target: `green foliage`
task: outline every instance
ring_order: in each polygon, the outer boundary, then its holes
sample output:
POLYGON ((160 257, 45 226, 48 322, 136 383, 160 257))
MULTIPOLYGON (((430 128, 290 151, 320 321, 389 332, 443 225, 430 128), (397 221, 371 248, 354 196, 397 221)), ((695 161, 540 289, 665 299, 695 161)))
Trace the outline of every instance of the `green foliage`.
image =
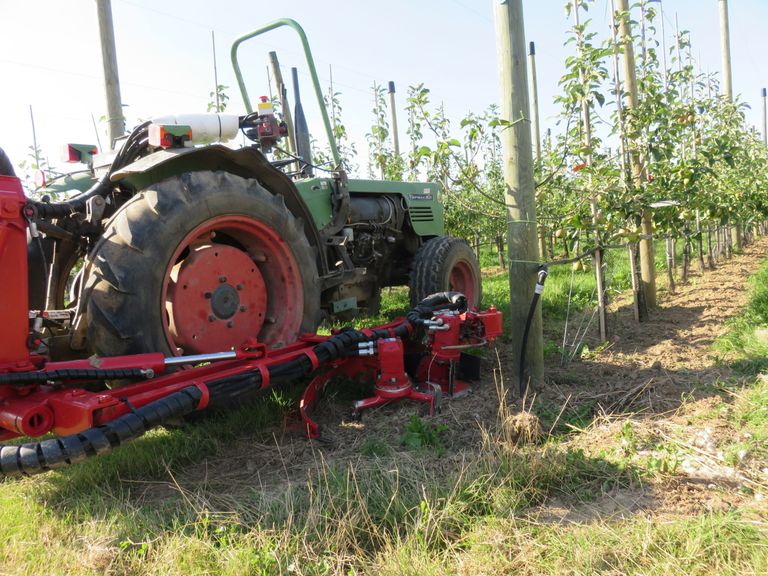
MULTIPOLYGON (((341 92, 329 90, 324 96, 324 105, 329 112, 332 130, 338 152, 341 159, 341 167, 349 174, 357 171, 357 165, 355 161, 357 154, 356 146, 350 139, 342 117, 343 109, 341 102, 341 92)), ((317 145, 317 141, 313 139, 312 143, 313 157, 313 164, 320 166, 324 166, 332 164, 333 157, 330 148, 330 144, 325 141, 323 149, 317 145)))
POLYGON ((228 104, 229 98, 227 91, 229 87, 224 85, 217 85, 215 91, 211 91, 209 94, 210 99, 207 105, 207 112, 220 113, 224 112, 228 104))
MULTIPOLYGON (((539 233, 545 240, 546 259, 567 258, 597 246, 619 246, 638 243, 640 216, 658 201, 671 201, 671 207, 651 210, 656 235, 683 240, 680 244, 690 246, 707 226, 758 222, 768 217, 768 152, 746 123, 742 103, 721 98, 714 78, 696 72, 691 57, 690 35, 684 30, 670 51, 672 57, 667 68, 661 63, 656 31, 659 15, 653 5, 645 4, 646 45, 641 48, 639 34, 631 38, 605 37, 587 17, 593 0, 580 1, 580 22, 572 27, 565 43, 574 50, 567 60, 556 101, 560 106, 559 133, 544 135, 542 156, 536 166, 536 196, 539 233), (626 95, 616 88, 613 59, 620 59, 629 42, 635 46, 639 100, 631 111, 617 106, 626 95), (633 178, 628 170, 632 158, 643 164, 641 178, 633 178), (591 137, 588 144, 583 121, 583 109, 591 115, 591 137)), ((430 90, 422 84, 409 87, 407 101, 408 151, 396 159, 388 143, 390 135, 383 86, 374 86, 374 124, 368 136, 371 162, 369 173, 386 178, 427 179, 442 183, 448 233, 471 240, 482 238, 486 243, 505 233, 505 194, 500 135, 520 118, 501 118, 495 105, 469 114, 452 126, 442 105, 432 104, 430 90)), ((616 20, 638 18, 638 5, 628 13, 615 13, 616 20)), ((573 19, 572 2, 568 1, 567 12, 573 19)), ((622 285, 629 277, 621 274, 622 285)), ((640 31, 636 20, 632 29, 640 31)))
POLYGON ((438 456, 442 456, 445 452, 445 448, 440 437, 449 429, 446 425, 437 425, 423 420, 417 416, 412 416, 401 438, 401 443, 409 449, 432 452, 438 456))
MULTIPOLYGON (((26 189, 31 191, 34 198, 39 183, 37 174, 42 172, 45 182, 49 182, 58 175, 49 163, 47 155, 40 146, 29 145, 28 149, 27 158, 18 163, 19 175, 26 189)), ((54 197, 53 200, 58 199, 54 197)))

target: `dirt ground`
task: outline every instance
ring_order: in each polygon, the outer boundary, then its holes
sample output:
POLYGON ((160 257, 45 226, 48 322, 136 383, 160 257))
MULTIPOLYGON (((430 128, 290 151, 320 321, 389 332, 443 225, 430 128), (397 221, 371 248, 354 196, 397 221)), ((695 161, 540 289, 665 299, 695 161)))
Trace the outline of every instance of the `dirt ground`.
MULTIPOLYGON (((675 295, 660 290, 658 308, 651 311, 649 320, 641 325, 633 320, 629 299, 624 295, 611 304, 609 323, 610 343, 603 348, 562 366, 559 352, 546 357, 546 381, 535 389, 533 401, 549 408, 553 414, 583 407, 589 429, 580 442, 599 444, 604 436, 614 438, 618 427, 627 417, 662 434, 668 427, 717 402, 710 385, 733 376, 718 360, 711 343, 726 329, 726 321, 738 313, 748 298, 747 279, 765 258, 768 238, 760 238, 731 260, 718 263, 717 269, 700 274, 694 265, 688 284, 678 286, 675 295)), ((374 441, 386 443, 394 453, 407 451, 399 442, 412 415, 426 416, 424 407, 406 401, 366 412, 361 421, 350 420, 350 401, 324 400, 315 414, 323 430, 323 441, 307 441, 296 421, 290 420, 273 430, 269 441, 246 437, 215 458, 190 467, 174 480, 178 483, 154 482, 137 491, 138 500, 153 500, 201 482, 229 486, 261 487, 265 492, 280 492, 289 483, 306 483, 307 472, 318 459, 340 464, 358 459, 364 446, 374 441)), ((531 513, 543 522, 583 522, 593 518, 659 510, 684 514, 699 510, 727 510, 748 498, 736 489, 741 481, 727 470, 722 474, 696 469, 687 474, 682 466, 680 475, 662 485, 650 485, 611 492, 599 501, 586 506, 555 500, 531 513)), ((509 403, 514 412, 516 379, 506 370, 515 351, 501 341, 489 351, 483 362, 483 380, 473 383, 470 395, 443 402, 442 411, 432 421, 449 426, 443 438, 447 453, 438 466, 449 466, 451 461, 477 449, 485 431, 497 423, 500 390, 511 387, 509 403)), ((563 332, 547 334, 549 339, 561 343, 563 332)), ((572 326, 581 320, 573 317, 572 326)))

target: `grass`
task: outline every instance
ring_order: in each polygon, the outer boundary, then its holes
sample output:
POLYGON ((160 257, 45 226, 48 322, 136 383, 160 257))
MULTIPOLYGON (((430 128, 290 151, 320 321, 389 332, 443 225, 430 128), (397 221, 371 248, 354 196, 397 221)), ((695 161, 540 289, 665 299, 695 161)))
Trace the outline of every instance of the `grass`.
POLYGON ((716 342, 716 348, 723 353, 737 371, 746 375, 755 375, 768 370, 768 260, 761 267, 756 274, 750 278, 750 295, 749 302, 742 314, 729 322, 729 332, 716 342))

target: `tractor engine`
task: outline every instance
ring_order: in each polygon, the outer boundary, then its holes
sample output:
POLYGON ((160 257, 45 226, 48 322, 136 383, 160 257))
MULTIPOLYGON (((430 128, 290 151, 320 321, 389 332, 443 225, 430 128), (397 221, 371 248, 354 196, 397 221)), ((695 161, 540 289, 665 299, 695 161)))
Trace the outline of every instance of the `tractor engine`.
POLYGON ((405 217, 405 211, 396 200, 389 196, 369 197, 359 197, 351 197, 349 222, 343 230, 348 242, 348 250, 354 264, 363 267, 368 267, 374 262, 384 264, 383 260, 391 253, 402 236, 402 230, 405 217))

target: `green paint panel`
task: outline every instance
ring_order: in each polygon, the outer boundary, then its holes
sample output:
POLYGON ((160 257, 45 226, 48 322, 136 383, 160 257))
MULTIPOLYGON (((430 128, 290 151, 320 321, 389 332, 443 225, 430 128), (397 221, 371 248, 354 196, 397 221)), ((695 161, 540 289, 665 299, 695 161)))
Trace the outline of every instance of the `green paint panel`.
POLYGON ((41 195, 49 194, 59 199, 62 199, 66 196, 57 196, 70 191, 82 192, 88 190, 95 182, 94 176, 89 171, 70 174, 53 180, 44 188, 38 190, 35 192, 41 195))
POLYGON ((313 216, 317 228, 321 229, 331 221, 332 217, 332 212, 330 196, 334 180, 322 178, 314 178, 305 180, 297 181, 294 183, 313 216))
POLYGON ((440 186, 436 183, 428 183, 374 180, 350 179, 349 184, 350 193, 379 195, 384 194, 394 194, 404 197, 415 232, 421 236, 433 236, 445 234, 444 213, 443 207, 440 201, 440 186))

